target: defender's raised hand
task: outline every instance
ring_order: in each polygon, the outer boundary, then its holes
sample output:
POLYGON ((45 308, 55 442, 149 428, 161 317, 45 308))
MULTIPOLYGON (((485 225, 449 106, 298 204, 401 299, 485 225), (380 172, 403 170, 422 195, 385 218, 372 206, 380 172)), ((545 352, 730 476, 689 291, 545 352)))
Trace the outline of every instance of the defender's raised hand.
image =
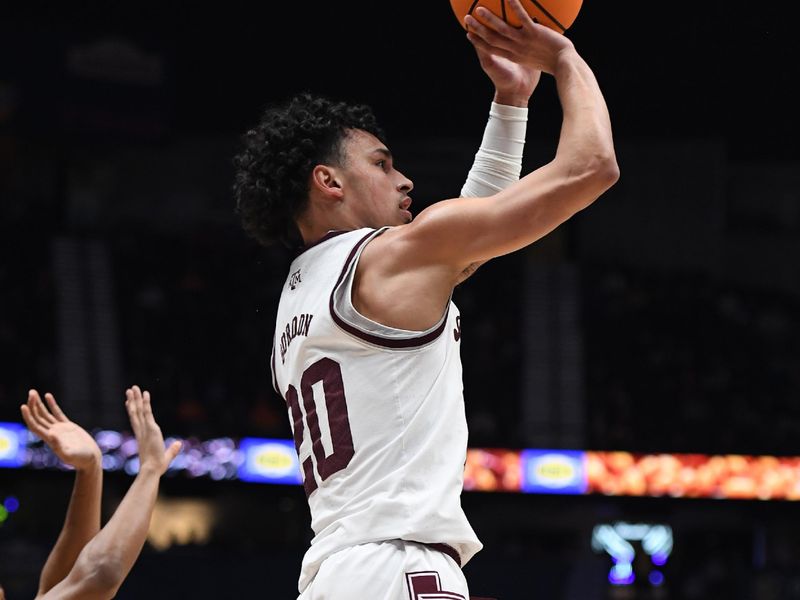
POLYGON ((54 396, 49 393, 45 393, 46 406, 42 401, 38 392, 33 389, 29 391, 27 404, 20 406, 22 416, 28 428, 45 442, 62 462, 72 466, 79 470, 93 468, 100 464, 101 458, 101 451, 92 436, 81 427, 68 419, 56 402, 54 396))
POLYGON ((151 406, 149 391, 142 392, 138 386, 134 385, 126 391, 126 407, 134 434, 137 440, 140 465, 140 470, 151 469, 160 475, 164 473, 173 459, 177 456, 181 448, 181 443, 177 441, 173 442, 165 451, 163 433, 154 418, 151 406))

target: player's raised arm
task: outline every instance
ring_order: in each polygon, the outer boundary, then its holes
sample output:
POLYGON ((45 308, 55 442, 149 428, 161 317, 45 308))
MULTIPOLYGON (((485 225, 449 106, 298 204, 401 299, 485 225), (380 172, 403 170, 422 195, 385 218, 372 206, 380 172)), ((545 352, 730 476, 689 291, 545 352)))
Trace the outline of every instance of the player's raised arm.
POLYGON ((413 223, 389 232, 374 241, 376 255, 383 246, 392 244, 392 252, 381 252, 382 260, 375 261, 384 277, 431 268, 435 279, 456 280, 465 267, 477 261, 486 260, 518 250, 536 241, 589 205, 615 183, 619 175, 613 144, 612 131, 606 103, 593 73, 567 37, 528 19, 517 0, 509 0, 509 6, 519 14, 524 25, 515 29, 482 8, 477 12, 487 25, 467 16, 468 38, 476 47, 550 74, 555 78, 563 115, 559 142, 554 158, 548 163, 523 177, 520 181, 493 195, 480 198, 447 200, 433 205, 420 213, 413 223))
POLYGON ((41 572, 37 596, 41 596, 54 587, 67 576, 84 546, 99 532, 101 516, 102 477, 101 452, 94 439, 81 427, 68 419, 57 403, 53 395, 49 393, 45 394, 47 407, 36 390, 29 390, 27 403, 20 407, 23 419, 30 431, 40 437, 53 451, 62 462, 75 468, 76 474, 72 493, 62 529, 41 572))
MULTIPOLYGON (((475 49, 480 66, 494 85, 495 91, 481 143, 460 193, 460 197, 481 197, 496 193, 519 180, 522 167, 523 153, 526 138, 529 101, 541 78, 541 71, 533 66, 516 62, 493 52, 491 47, 476 46, 475 49)), ((456 283, 460 283, 474 273, 484 261, 473 263, 463 270, 456 283)))

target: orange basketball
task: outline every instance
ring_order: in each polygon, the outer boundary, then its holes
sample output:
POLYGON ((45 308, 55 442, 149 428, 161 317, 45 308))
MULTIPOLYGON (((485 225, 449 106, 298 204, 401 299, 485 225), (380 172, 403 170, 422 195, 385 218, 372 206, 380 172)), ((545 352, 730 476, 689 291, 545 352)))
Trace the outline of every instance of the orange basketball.
MULTIPOLYGON (((521 0, 521 4, 534 21, 557 31, 563 33, 572 25, 581 8, 582 0, 521 0)), ((450 4, 461 26, 465 28, 464 17, 468 14, 473 14, 475 9, 479 6, 483 6, 515 27, 519 27, 521 24, 512 8, 508 6, 506 0, 450 0, 450 4)))

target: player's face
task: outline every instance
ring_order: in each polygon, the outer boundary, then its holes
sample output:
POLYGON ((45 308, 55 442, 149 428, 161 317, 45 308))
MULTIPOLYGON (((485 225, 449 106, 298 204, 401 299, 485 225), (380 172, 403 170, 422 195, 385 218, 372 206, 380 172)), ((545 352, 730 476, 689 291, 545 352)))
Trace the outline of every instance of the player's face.
POLYGON ((412 214, 408 210, 411 204, 410 192, 413 188, 413 183, 394 167, 392 155, 386 146, 374 136, 362 130, 353 130, 344 143, 345 160, 342 169, 343 180, 342 184, 346 200, 355 220, 360 226, 371 227, 391 226, 409 223, 412 219, 412 214))

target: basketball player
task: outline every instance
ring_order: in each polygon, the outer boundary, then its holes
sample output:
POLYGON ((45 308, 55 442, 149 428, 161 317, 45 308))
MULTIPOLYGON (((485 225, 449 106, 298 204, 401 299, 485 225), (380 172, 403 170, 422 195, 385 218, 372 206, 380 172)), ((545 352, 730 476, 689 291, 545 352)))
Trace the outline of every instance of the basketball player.
POLYGON ((467 16, 468 38, 496 89, 490 120, 462 194, 478 197, 440 200, 411 220, 411 181, 394 167, 393 157, 370 110, 303 94, 282 107, 268 109, 257 126, 243 136, 244 149, 237 155, 234 193, 244 230, 265 245, 278 240, 299 247, 281 294, 271 357, 273 385, 286 402, 310 508, 314 537, 304 557, 298 584, 301 600, 368 598, 372 600, 467 599, 470 591, 461 569, 482 547, 460 505, 467 438, 460 358, 461 318, 451 299, 454 287, 485 261, 525 248, 589 205, 617 181, 618 174, 608 110, 593 73, 566 37, 530 20, 517 0, 507 2, 525 23, 516 29, 482 9, 476 12, 487 25, 467 16), (560 140, 553 160, 518 180, 526 115, 525 106, 541 72, 554 76, 563 112, 560 140))
POLYGON ((162 433, 153 416, 149 392, 142 393, 138 385, 126 390, 126 407, 137 442, 140 467, 137 476, 109 522, 100 529, 100 514, 102 491, 102 473, 101 452, 93 438, 81 427, 68 419, 56 402, 52 394, 45 394, 46 407, 36 390, 30 390, 27 404, 21 406, 22 416, 28 428, 45 442, 62 462, 75 468, 75 481, 63 528, 41 572, 36 599, 58 600, 77 599, 88 600, 113 598, 138 557, 146 538, 161 476, 180 450, 180 442, 174 442, 165 451, 162 433))

